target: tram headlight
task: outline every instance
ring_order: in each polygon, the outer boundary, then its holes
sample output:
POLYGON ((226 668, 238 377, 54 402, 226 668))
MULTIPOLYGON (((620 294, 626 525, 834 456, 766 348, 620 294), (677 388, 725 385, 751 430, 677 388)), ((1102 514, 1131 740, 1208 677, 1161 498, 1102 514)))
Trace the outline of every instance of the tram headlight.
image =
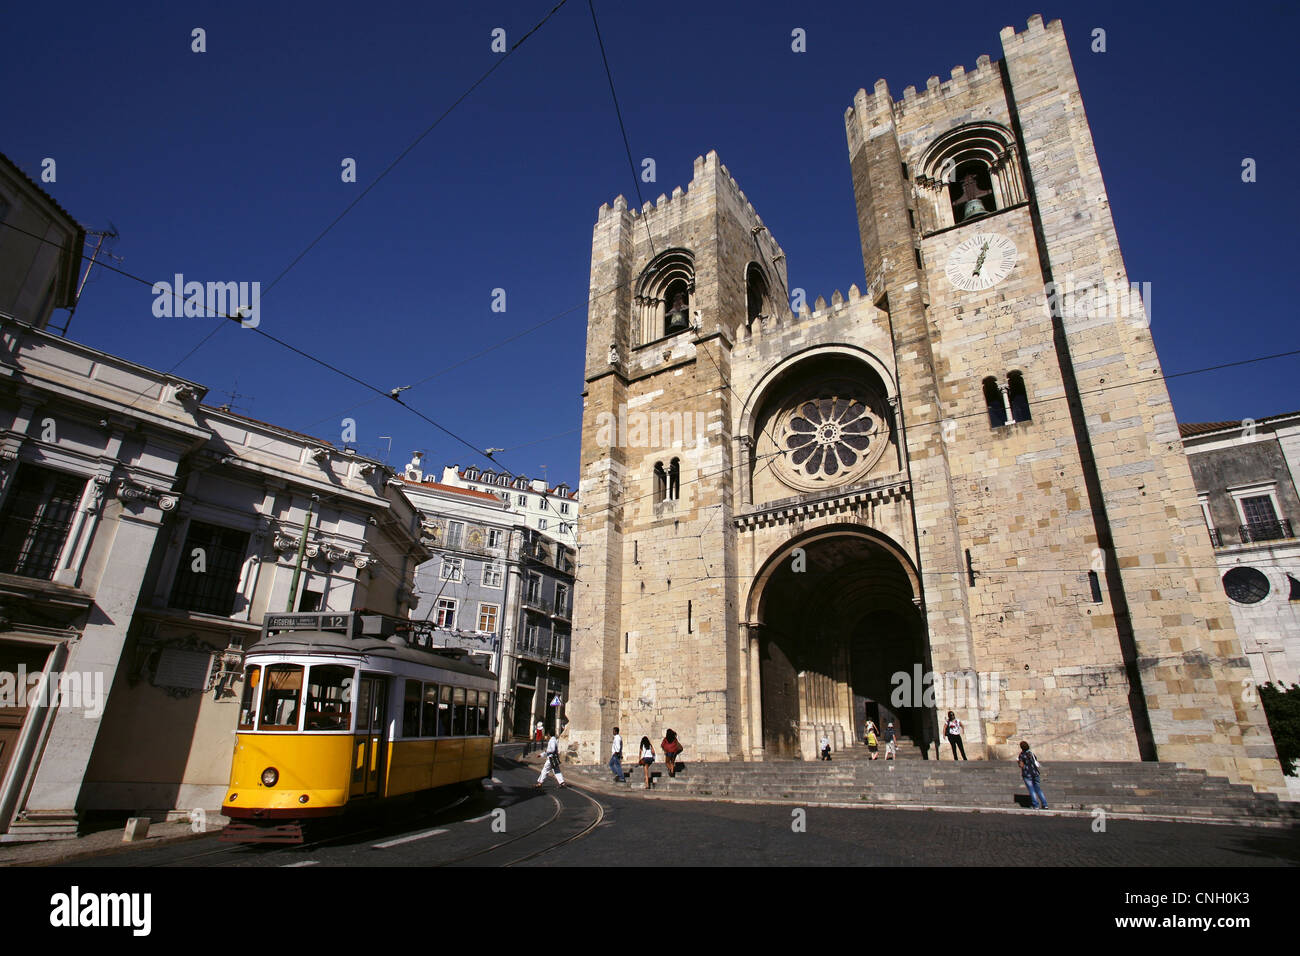
POLYGON ((267 787, 274 787, 278 781, 279 774, 277 768, 269 767, 262 772, 261 777, 262 784, 267 787))

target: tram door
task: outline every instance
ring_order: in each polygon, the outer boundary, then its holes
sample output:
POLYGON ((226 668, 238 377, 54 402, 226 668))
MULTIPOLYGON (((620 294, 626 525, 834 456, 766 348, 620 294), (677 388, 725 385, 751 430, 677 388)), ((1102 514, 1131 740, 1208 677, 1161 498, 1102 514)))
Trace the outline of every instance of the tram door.
POLYGON ((362 674, 358 689, 357 712, 357 726, 354 738, 354 759, 350 795, 354 797, 382 796, 382 789, 388 740, 387 712, 388 694, 388 679, 380 676, 362 674))

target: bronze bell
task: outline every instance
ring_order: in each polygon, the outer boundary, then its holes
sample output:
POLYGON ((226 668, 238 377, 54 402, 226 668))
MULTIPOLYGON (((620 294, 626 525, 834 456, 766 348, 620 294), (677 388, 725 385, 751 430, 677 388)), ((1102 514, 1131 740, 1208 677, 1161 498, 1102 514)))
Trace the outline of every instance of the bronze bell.
POLYGON ((667 314, 668 321, 667 328, 669 334, 685 330, 689 326, 687 298, 679 293, 675 298, 672 307, 667 314))
POLYGON ((980 199, 976 198, 966 203, 963 213, 962 222, 987 214, 990 211, 985 207, 980 199))

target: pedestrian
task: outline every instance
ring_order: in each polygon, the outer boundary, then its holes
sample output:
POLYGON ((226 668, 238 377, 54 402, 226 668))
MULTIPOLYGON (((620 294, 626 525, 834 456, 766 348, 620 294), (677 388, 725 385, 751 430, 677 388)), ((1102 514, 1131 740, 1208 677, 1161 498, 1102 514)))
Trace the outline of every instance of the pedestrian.
POLYGON ((897 751, 896 738, 896 733, 892 722, 888 722, 884 736, 886 747, 886 760, 892 760, 896 758, 897 751))
POLYGON ((866 735, 866 741, 870 755, 870 760, 875 760, 879 758, 878 745, 878 740, 874 723, 868 720, 866 735))
POLYGON ((613 728, 612 754, 609 763, 610 768, 614 775, 615 781, 620 783, 625 782, 625 778, 622 768, 622 754, 623 742, 621 737, 619 727, 613 728))
POLYGON ((553 773, 561 789, 566 786, 563 775, 560 769, 560 760, 558 738, 552 734, 545 747, 542 771, 534 788, 541 789, 544 781, 549 774, 553 773))
POLYGON ((661 748, 665 755, 665 759, 670 777, 675 777, 677 759, 684 749, 677 737, 675 731, 670 728, 666 731, 665 739, 661 742, 661 748))
POLYGON ((819 745, 822 760, 827 761, 831 760, 831 744, 828 736, 824 734, 821 739, 819 745))
POLYGON ((655 759, 655 753, 649 741, 648 737, 643 736, 640 743, 640 752, 639 763, 644 767, 645 783, 645 789, 650 789, 651 785, 651 773, 650 768, 655 759))
POLYGON ((864 744, 869 735, 877 733, 877 728, 873 721, 868 718, 865 723, 864 734, 864 744))
POLYGON ((538 722, 534 730, 529 734, 528 741, 524 752, 524 756, 528 756, 535 750, 542 751, 542 744, 544 740, 544 732, 542 722, 538 722))
POLYGON ((1029 792, 1032 809, 1049 809, 1039 783, 1042 769, 1035 756, 1030 749, 1029 743, 1021 740, 1020 745, 1021 751, 1018 760, 1023 780, 1029 792))
POLYGON ((943 731, 951 746, 954 760, 956 760, 958 751, 960 751, 962 761, 967 760, 962 739, 962 725, 960 720, 956 718, 953 711, 949 710, 943 731))

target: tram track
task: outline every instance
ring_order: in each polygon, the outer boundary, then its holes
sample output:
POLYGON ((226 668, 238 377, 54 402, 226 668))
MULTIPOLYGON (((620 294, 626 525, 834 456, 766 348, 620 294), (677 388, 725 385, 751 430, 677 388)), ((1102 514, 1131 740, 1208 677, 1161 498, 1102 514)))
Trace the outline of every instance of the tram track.
MULTIPOLYGON (((508 867, 527 863, 586 837, 605 821, 606 808, 597 798, 570 783, 564 789, 591 805, 583 809, 591 818, 566 819, 566 812, 575 813, 580 809, 566 803, 555 790, 546 794, 552 805, 550 814, 542 821, 523 832, 495 842, 488 846, 443 860, 431 860, 426 864, 435 868, 467 864, 508 867), (562 828, 555 838, 541 846, 525 844, 531 838, 546 839, 546 831, 562 828)), ((159 868, 195 866, 225 868, 247 865, 287 866, 286 859, 300 859, 314 849, 342 844, 365 842, 376 834, 388 835, 395 832, 391 824, 351 828, 304 843, 271 848, 245 844, 229 844, 162 861, 114 862, 117 866, 159 868)), ((422 819, 421 825, 438 825, 437 819, 468 801, 469 795, 463 795, 422 819)), ((500 761, 501 769, 523 768, 515 761, 506 758, 500 761)))
MULTIPOLYGON (((162 868, 182 866, 193 860, 226 854, 238 854, 241 860, 258 851, 258 845, 242 844, 233 844, 193 854, 159 863, 146 863, 120 864, 127 867, 157 867, 162 868)), ((292 844, 274 848, 262 855, 269 857, 279 853, 290 852, 296 855, 307 850, 355 839, 364 835, 384 830, 384 826, 370 826, 334 834, 325 838, 301 844, 292 844)), ((435 815, 449 812, 467 801, 470 796, 464 795, 443 807, 436 809, 435 815)), ((235 862, 205 864, 222 867, 238 865, 235 862)))
MULTIPOLYGON (((432 864, 439 867, 454 866, 496 852, 526 839, 554 825, 561 817, 565 808, 562 801, 553 793, 548 795, 556 807, 548 819, 523 833, 470 853, 432 864)), ((508 867, 529 861, 585 837, 603 822, 605 816, 604 805, 579 788, 569 785, 565 789, 580 796, 591 803, 596 808, 593 820, 577 832, 530 853, 496 864, 502 867, 508 867)))

